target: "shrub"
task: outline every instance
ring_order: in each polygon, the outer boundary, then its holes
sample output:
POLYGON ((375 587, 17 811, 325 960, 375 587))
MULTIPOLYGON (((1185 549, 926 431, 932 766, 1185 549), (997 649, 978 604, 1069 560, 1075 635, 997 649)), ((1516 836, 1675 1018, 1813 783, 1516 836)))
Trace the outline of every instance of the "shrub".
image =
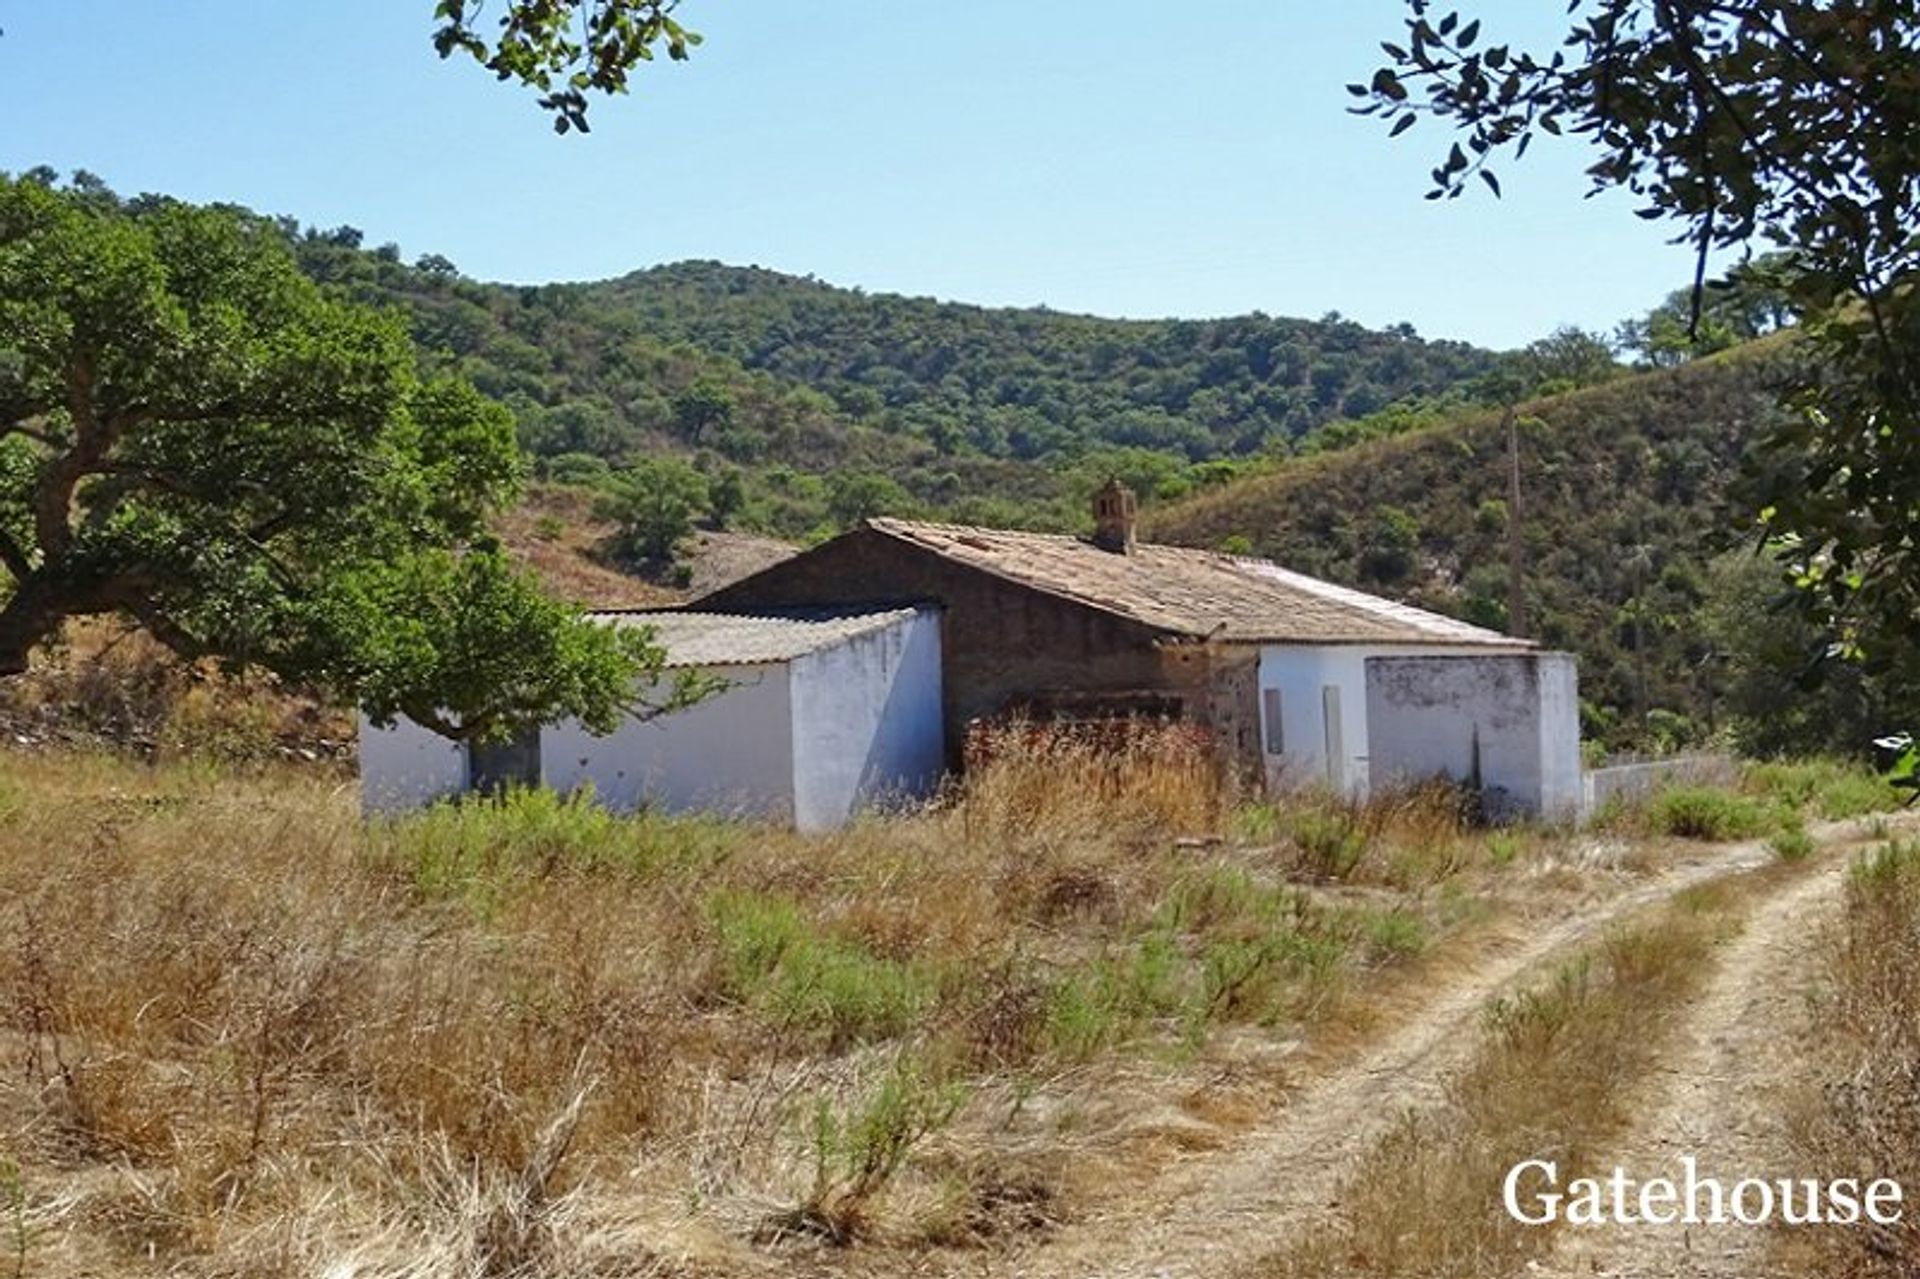
POLYGON ((1773 836, 1768 846, 1781 860, 1792 861, 1804 860, 1816 852, 1816 843, 1804 827, 1796 823, 1773 836))
POLYGON ((1895 808, 1900 796, 1885 780, 1861 764, 1818 759, 1798 761, 1774 761, 1750 764, 1742 771, 1742 790, 1775 798, 1793 807, 1828 820, 1843 820, 1895 808))
POLYGON ((1286 833, 1299 852, 1302 870, 1323 879, 1344 880, 1357 871, 1369 848, 1369 840, 1355 812, 1346 806, 1327 804, 1300 807, 1286 821, 1286 833))
POLYGON ((1515 861, 1522 851, 1523 843, 1520 837, 1513 832, 1503 831, 1496 831, 1488 834, 1485 839, 1485 846, 1491 860, 1498 866, 1506 866, 1515 861))
POLYGON ((1383 957, 1390 959, 1401 959, 1418 954, 1425 948, 1428 938, 1426 925, 1418 916, 1398 909, 1367 915, 1364 927, 1366 938, 1372 948, 1383 957))
POLYGON ((417 813, 373 821, 368 828, 368 855, 376 863, 402 872, 422 896, 458 898, 486 914, 501 904, 512 887, 565 872, 609 871, 643 875, 663 864, 704 865, 722 860, 744 835, 744 829, 711 817, 620 816, 595 803, 589 790, 563 796, 545 788, 513 789, 498 797, 471 797, 437 804, 417 813))
POLYGON ((839 1244, 849 1244, 868 1231, 871 1205, 900 1171, 913 1149, 950 1123, 967 1097, 964 1088, 941 1080, 917 1061, 904 1057, 896 1061, 869 1092, 842 1106, 825 1096, 817 1099, 813 1115, 813 1184, 805 1200, 791 1212, 778 1215, 771 1224, 777 1232, 801 1231, 819 1235, 839 1244))
POLYGON ((1683 787, 1665 790, 1655 798, 1649 810, 1650 823, 1657 832, 1681 838, 1714 841, 1748 838, 1760 833, 1767 826, 1767 812, 1760 804, 1748 798, 1724 791, 1707 788, 1683 787))

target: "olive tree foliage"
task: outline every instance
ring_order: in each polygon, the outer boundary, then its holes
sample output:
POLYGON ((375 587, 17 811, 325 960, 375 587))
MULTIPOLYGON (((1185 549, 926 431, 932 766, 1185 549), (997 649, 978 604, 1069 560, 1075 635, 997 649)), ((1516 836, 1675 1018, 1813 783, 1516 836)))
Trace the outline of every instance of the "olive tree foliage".
POLYGON ((266 219, 149 197, 123 205, 112 193, 0 176, 0 674, 19 674, 70 618, 115 614, 135 621, 184 657, 266 670, 365 710, 380 723, 402 713, 455 739, 499 736, 566 715, 606 732, 627 712, 674 706, 696 690, 660 681, 662 655, 633 632, 599 627, 541 592, 485 532, 486 515, 515 496, 523 468, 508 413, 460 380, 422 375, 401 317, 332 298, 299 272, 280 232, 266 219))
POLYGON ((1920 9, 1910 0, 1571 0, 1560 47, 1530 51, 1511 46, 1471 15, 1438 12, 1428 0, 1407 0, 1406 36, 1383 44, 1389 62, 1351 91, 1397 135, 1430 116, 1454 131, 1428 198, 1453 198, 1478 181, 1498 194, 1497 165, 1520 156, 1540 133, 1572 135, 1592 147, 1595 189, 1622 188, 1639 197, 1641 217, 1669 222, 1698 252, 1692 315, 1700 313, 1709 259, 1715 253, 1772 245, 1788 254, 1790 308, 1801 317, 1803 366, 1786 392, 1798 412, 1766 441, 1764 519, 1811 605, 1840 637, 1836 650, 1880 664, 1894 660, 1920 616, 1920 298, 1920 247, 1920 9))
POLYGON ((587 93, 625 94, 631 71, 663 49, 671 60, 683 61, 702 38, 673 19, 679 0, 502 0, 496 17, 481 0, 437 0, 433 41, 442 59, 458 53, 472 57, 502 80, 513 80, 540 92, 539 105, 552 112, 556 132, 589 131, 587 93))

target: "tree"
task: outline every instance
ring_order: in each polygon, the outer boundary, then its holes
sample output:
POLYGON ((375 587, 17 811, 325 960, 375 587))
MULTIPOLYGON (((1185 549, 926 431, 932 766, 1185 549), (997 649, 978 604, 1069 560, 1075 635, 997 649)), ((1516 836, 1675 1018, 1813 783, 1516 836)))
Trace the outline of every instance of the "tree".
POLYGON ((1565 326, 1531 343, 1517 354, 1515 373, 1527 387, 1527 395, 1552 394, 1599 384, 1621 375, 1624 371, 1615 359, 1612 347, 1604 338, 1572 326, 1565 326))
POLYGON ((673 17, 679 0, 508 0, 502 6, 496 33, 489 39, 476 26, 485 7, 480 0, 437 0, 433 41, 442 59, 460 53, 473 57, 501 80, 515 80, 540 92, 539 105, 552 112, 556 132, 588 131, 586 92, 625 94, 630 72, 662 47, 673 61, 684 61, 702 37, 682 27, 673 17))
POLYGON ((1707 283, 1702 293, 1700 311, 1694 314, 1692 289, 1676 290, 1644 317, 1622 323, 1615 334, 1619 347, 1637 354, 1645 365, 1665 369, 1766 335, 1795 322, 1788 290, 1792 277, 1791 256, 1777 252, 1737 264, 1723 276, 1707 283))
POLYGON ((672 398, 672 408, 676 426, 689 442, 697 445, 708 432, 725 427, 732 422, 736 406, 732 392, 724 383, 712 378, 700 378, 672 398))
POLYGON ((421 377, 401 318, 332 299, 300 274, 280 233, 266 220, 162 200, 131 207, 0 175, 0 569, 0 674, 18 674, 69 618, 116 613, 131 618, 184 657, 266 669, 388 721, 401 712, 456 739, 499 736, 563 715, 609 731, 662 662, 657 650, 544 597, 485 534, 485 517, 516 494, 522 468, 508 413, 459 381, 421 377))
POLYGON ((727 466, 709 481, 709 512, 717 528, 725 528, 745 507, 747 499, 744 475, 738 467, 727 466))
POLYGON ((856 470, 837 472, 828 479, 828 516, 842 530, 850 529, 872 517, 907 514, 914 505, 911 497, 897 482, 878 472, 856 470))
POLYGON ((613 547, 616 557, 632 563, 664 563, 673 559, 681 542, 691 535, 694 517, 709 507, 708 479, 682 458, 668 456, 640 458, 617 474, 607 483, 607 492, 597 505, 597 514, 618 524, 613 547))
POLYGON ((1920 704, 1911 661, 1875 676, 1854 665, 1835 668, 1818 681, 1812 679, 1828 639, 1805 618, 1782 610, 1782 602, 1792 597, 1793 585, 1773 558, 1744 549, 1727 553, 1710 564, 1699 619, 1712 648, 1702 672, 1710 684, 1720 718, 1743 750, 1754 755, 1802 755, 1827 752, 1855 752, 1894 723, 1914 723, 1920 704))
POLYGON ((1430 0, 1408 0, 1407 40, 1383 45, 1390 62, 1351 90, 1398 135, 1429 115, 1458 131, 1433 177, 1429 198, 1457 197, 1476 177, 1498 195, 1497 159, 1522 155, 1537 133, 1571 133, 1598 151, 1589 171, 1596 189, 1622 187, 1640 197, 1642 217, 1673 222, 1697 253, 1688 321, 1697 329, 1711 254, 1768 242, 1791 253, 1790 309, 1800 315, 1804 361, 1787 394, 1798 413, 1768 438, 1766 520, 1804 591, 1802 598, 1841 638, 1840 652, 1885 665, 1920 616, 1920 240, 1920 10, 1906 0, 1573 0, 1566 38, 1550 56, 1481 38, 1481 21, 1450 13, 1435 18, 1430 0))

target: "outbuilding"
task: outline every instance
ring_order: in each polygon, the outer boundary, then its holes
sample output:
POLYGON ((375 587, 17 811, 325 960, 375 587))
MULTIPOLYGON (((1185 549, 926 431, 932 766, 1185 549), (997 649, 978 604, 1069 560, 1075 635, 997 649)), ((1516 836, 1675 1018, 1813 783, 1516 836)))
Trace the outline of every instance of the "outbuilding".
POLYGON ((708 811, 785 821, 806 832, 835 828, 863 807, 926 796, 937 785, 944 766, 939 619, 932 609, 907 607, 874 610, 786 609, 755 615, 692 611, 605 612, 592 615, 605 625, 646 627, 665 651, 669 670, 700 670, 723 681, 720 691, 681 711, 648 719, 630 718, 610 735, 595 737, 574 721, 549 725, 516 742, 466 746, 403 719, 384 729, 362 721, 360 743, 363 805, 370 811, 392 811, 509 783, 545 785, 566 793, 590 786, 597 800, 616 810, 708 811))
POLYGON ((1480 788, 1493 809, 1571 821, 1579 815, 1581 788, 1576 672, 1572 656, 1447 617, 1312 578, 1259 559, 1135 541, 1133 495, 1111 483, 1096 496, 1092 538, 881 518, 698 600, 702 610, 750 613, 803 604, 866 608, 917 606, 939 610, 948 764, 960 765, 969 724, 1002 716, 1077 719, 1144 716, 1181 719, 1207 728, 1226 761, 1275 790, 1314 785, 1357 797, 1398 782, 1445 776, 1480 788))

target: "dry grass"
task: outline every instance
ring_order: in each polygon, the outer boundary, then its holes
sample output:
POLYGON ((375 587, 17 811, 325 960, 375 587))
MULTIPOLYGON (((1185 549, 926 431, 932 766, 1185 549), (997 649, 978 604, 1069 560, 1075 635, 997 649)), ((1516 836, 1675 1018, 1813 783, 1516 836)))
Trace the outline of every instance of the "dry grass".
POLYGON ((153 769, 88 755, 7 757, 0 795, 0 1275, 15 1240, 24 1273, 436 1276, 628 1275, 682 1267, 730 1269, 755 1248, 983 1246, 1032 1232, 1082 1205, 1103 1113, 1234 1107, 1201 1087, 1214 1053, 1250 1034, 1284 1039, 1323 1026, 1349 992, 1445 938, 1469 901, 1545 835, 1475 836, 1443 797, 1401 797, 1381 807, 1242 808, 1201 758, 1170 744, 1113 756, 1083 741, 1024 738, 932 810, 863 820, 831 838, 710 820, 623 819, 539 793, 363 827, 339 785, 285 769, 240 778, 206 766, 153 769))
POLYGON ((1261 1273, 1290 1276, 1480 1276, 1518 1272, 1552 1246, 1552 1230, 1518 1224, 1501 1207, 1497 1191, 1509 1168, 1522 1159, 1553 1160, 1568 1178, 1588 1174, 1600 1143, 1624 1125, 1630 1088, 1659 1062, 1670 1010, 1701 982, 1709 950, 1729 929, 1733 899, 1725 889, 1697 889, 1683 894, 1648 923, 1616 933, 1557 968, 1547 980, 1491 1006, 1484 1037, 1470 1066, 1450 1084, 1447 1102, 1429 1113, 1409 1114, 1363 1161, 1341 1191, 1337 1219, 1267 1260, 1261 1273))
MULTIPOLYGON (((1869 1180, 1888 1176, 1906 1187, 1920 1184, 1920 844, 1897 841, 1858 859, 1849 878, 1844 915, 1826 948, 1825 995, 1818 1010, 1822 1038, 1821 1091, 1805 1100, 1795 1125, 1796 1175, 1869 1180)), ((1920 1265, 1920 1224, 1910 1218, 1896 1226, 1804 1227, 1788 1242, 1801 1273, 1869 1278, 1912 1275, 1920 1265)))
POLYGON ((596 607, 651 607, 681 602, 686 594, 620 571, 606 562, 600 551, 615 531, 612 523, 594 516, 592 492, 556 485, 532 484, 522 503, 496 516, 493 528, 516 561, 535 572, 558 597, 596 607))
POLYGON ((238 678, 221 672, 213 663, 185 663, 139 629, 111 619, 81 619, 68 623, 56 648, 37 654, 30 672, 0 684, 0 733, 18 747, 105 747, 153 762, 206 759, 235 763, 293 759, 337 764, 352 758, 353 717, 283 688, 264 674, 238 678))

